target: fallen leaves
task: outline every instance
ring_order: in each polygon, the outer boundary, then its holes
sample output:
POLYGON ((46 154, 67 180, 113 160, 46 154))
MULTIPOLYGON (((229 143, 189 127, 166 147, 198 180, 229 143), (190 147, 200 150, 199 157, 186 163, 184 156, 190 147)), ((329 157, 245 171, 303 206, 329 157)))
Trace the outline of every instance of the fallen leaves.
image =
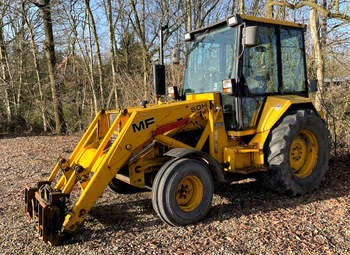
MULTIPOLYGON (((196 224, 182 227, 172 227, 163 223, 152 210, 150 192, 128 195, 116 195, 106 190, 88 215, 82 228, 63 246, 50 247, 39 239, 35 229, 26 219, 23 208, 23 191, 24 185, 33 183, 50 172, 60 154, 68 155, 67 151, 71 151, 79 140, 79 136, 34 136, 4 139, 0 139, 0 217, 0 254, 7 254, 176 254, 350 254, 350 193, 349 184, 350 180, 349 161, 334 161, 320 189, 311 194, 292 198, 274 193, 264 189, 250 179, 246 182, 238 182, 217 188, 213 201, 213 207, 206 219, 196 224)), ((77 192, 72 197, 77 197, 77 192)))

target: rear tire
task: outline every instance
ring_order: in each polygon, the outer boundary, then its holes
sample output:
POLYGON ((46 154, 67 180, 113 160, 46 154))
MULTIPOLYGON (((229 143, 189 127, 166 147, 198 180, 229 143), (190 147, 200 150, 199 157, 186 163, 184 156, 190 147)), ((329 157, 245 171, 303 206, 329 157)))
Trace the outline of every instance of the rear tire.
POLYGON ((267 160, 269 167, 268 173, 264 177, 264 181, 269 187, 276 191, 296 195, 308 193, 317 188, 318 188, 328 169, 329 155, 329 133, 323 120, 311 110, 299 110, 284 117, 280 123, 270 132, 267 150, 267 160))
POLYGON ((203 163, 197 160, 185 158, 168 161, 158 172, 152 186, 152 204, 154 209, 160 218, 165 222, 174 226, 192 224, 204 218, 210 210, 211 206, 214 188, 213 179, 210 171, 203 163))

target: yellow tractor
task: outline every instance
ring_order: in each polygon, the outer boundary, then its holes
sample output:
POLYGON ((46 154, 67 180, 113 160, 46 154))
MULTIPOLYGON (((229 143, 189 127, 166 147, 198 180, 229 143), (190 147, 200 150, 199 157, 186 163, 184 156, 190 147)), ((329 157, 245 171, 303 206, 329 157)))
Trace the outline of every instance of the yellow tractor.
POLYGON ((319 186, 328 168, 329 152, 329 134, 321 114, 317 112, 309 98, 309 92, 315 90, 315 84, 307 80, 304 39, 305 25, 241 15, 235 15, 211 26, 184 34, 187 48, 185 78, 182 92, 176 87, 165 88, 165 71, 161 52, 160 64, 154 66, 154 81, 157 103, 152 105, 144 102, 138 107, 121 110, 101 111, 95 118, 68 159, 60 158, 47 180, 40 181, 33 187, 25 187, 25 211, 29 217, 38 221, 39 233, 42 239, 54 245, 60 243, 65 234, 74 232, 82 222, 98 198, 107 187, 116 193, 124 193, 151 190, 153 209, 163 221, 173 226, 190 224, 203 219, 211 208, 215 182, 228 183, 235 174, 248 176, 257 173, 269 187, 278 192, 285 192, 295 195, 310 192, 319 186), (68 199, 73 188, 78 183, 81 191, 78 199, 68 208, 68 199))

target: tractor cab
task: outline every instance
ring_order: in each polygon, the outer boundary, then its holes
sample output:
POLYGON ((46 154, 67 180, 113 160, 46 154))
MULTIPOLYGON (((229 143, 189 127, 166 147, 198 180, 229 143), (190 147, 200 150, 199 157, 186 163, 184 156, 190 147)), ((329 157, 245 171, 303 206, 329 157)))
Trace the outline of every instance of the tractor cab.
POLYGON ((305 25, 240 15, 235 15, 219 23, 185 34, 185 39, 188 43, 187 48, 188 52, 187 56, 184 85, 184 95, 189 95, 214 92, 220 92, 226 130, 238 131, 255 129, 265 101, 267 96, 280 95, 298 95, 308 97, 304 39, 305 25))

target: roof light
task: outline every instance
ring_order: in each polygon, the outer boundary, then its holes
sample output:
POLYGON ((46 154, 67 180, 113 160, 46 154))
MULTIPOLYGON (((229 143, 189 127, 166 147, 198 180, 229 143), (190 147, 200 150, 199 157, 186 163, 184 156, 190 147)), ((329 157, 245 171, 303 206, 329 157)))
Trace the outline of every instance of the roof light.
POLYGON ((185 33, 184 37, 185 39, 185 41, 191 41, 192 39, 192 34, 190 33, 185 33))
POLYGON ((233 16, 229 18, 228 17, 227 22, 228 26, 234 26, 238 24, 238 21, 237 16, 233 16))

